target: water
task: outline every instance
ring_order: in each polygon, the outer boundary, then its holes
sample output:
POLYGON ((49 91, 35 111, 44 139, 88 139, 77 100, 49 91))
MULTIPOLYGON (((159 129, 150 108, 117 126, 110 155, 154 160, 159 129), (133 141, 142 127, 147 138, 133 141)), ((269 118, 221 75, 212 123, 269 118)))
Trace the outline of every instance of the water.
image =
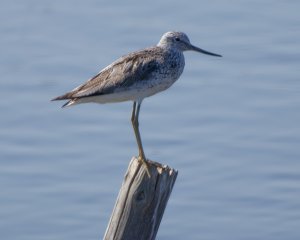
POLYGON ((51 98, 70 90, 125 53, 157 43, 163 33, 170 30, 181 30, 188 34, 192 43, 204 49, 224 55, 222 59, 186 52, 186 69, 180 80, 169 90, 144 101, 140 117, 141 131, 147 156, 151 159, 165 163, 179 170, 179 175, 156 239, 300 239, 300 211, 300 84, 299 80, 300 46, 299 15, 300 3, 296 1, 215 1, 207 3, 196 1, 166 1, 162 2, 120 1, 111 2, 91 1, 46 1, 2 1, 0 12, 0 74, 0 112, 0 239, 102 239, 125 171, 131 158, 137 151, 134 137, 130 123, 131 103, 100 105, 83 105, 62 110, 59 103, 48 102, 51 98))

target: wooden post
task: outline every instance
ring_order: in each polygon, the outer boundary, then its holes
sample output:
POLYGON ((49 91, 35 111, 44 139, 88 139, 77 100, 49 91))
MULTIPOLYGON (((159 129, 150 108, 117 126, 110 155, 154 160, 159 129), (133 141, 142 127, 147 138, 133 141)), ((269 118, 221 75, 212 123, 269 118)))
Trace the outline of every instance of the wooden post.
POLYGON ((145 167, 138 162, 137 158, 133 157, 130 163, 119 193, 118 197, 103 240, 154 240, 156 236, 162 217, 177 176, 178 172, 170 167, 148 160, 149 169, 151 174, 151 178, 148 177, 145 167))

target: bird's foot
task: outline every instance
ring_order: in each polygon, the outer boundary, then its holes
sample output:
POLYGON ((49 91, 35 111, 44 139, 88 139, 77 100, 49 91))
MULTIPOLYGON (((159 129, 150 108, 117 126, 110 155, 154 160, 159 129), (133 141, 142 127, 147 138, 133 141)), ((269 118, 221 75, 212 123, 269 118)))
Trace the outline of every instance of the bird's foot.
POLYGON ((145 166, 146 171, 149 178, 151 178, 150 170, 148 162, 147 162, 145 157, 143 157, 140 155, 139 154, 138 160, 141 164, 145 166))

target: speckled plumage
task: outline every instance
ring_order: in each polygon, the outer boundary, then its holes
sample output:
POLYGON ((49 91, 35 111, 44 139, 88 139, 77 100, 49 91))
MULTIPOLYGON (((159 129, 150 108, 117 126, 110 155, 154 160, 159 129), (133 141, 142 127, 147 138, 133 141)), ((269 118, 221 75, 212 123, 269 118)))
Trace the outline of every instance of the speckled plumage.
POLYGON ((215 56, 221 55, 211 53, 191 45, 187 35, 181 32, 167 32, 162 37, 156 46, 148 48, 128 54, 120 58, 102 70, 95 76, 83 84, 71 91, 61 96, 55 98, 52 100, 71 100, 62 106, 69 106, 80 103, 93 102, 101 103, 127 101, 129 100, 136 101, 141 101, 145 98, 153 95, 168 88, 179 78, 183 71, 185 63, 184 58, 183 51, 192 50, 215 56))

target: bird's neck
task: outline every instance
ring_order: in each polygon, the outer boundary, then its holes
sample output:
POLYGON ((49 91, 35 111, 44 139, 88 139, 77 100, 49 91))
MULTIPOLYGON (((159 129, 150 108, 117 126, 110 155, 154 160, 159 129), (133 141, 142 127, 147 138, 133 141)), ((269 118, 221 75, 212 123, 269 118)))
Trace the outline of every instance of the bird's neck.
POLYGON ((165 41, 161 41, 157 44, 157 48, 158 47, 162 49, 167 52, 177 53, 177 54, 181 55, 182 53, 183 52, 179 50, 175 47, 169 43, 163 42, 165 41))

